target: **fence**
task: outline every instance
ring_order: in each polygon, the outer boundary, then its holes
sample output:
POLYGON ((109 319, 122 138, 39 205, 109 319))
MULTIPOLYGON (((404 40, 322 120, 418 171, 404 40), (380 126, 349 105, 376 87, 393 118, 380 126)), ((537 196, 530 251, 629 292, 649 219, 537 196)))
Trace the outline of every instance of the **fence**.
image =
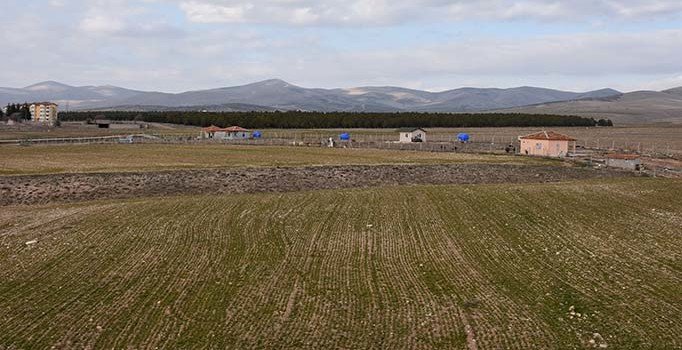
MULTIPOLYGON (((5 140, 0 140, 0 145, 67 144, 164 143, 220 143, 244 145, 264 145, 326 147, 326 142, 330 137, 338 141, 338 131, 325 132, 321 131, 283 131, 263 132, 264 137, 259 139, 220 141, 199 139, 196 133, 186 134, 162 134, 150 133, 127 135, 119 135, 84 137, 44 138, 5 140)), ((427 136, 428 143, 396 143, 397 135, 386 133, 353 133, 351 142, 337 141, 335 147, 388 149, 439 152, 452 152, 503 153, 506 146, 511 144, 519 149, 518 140, 513 136, 504 135, 500 136, 493 135, 475 136, 472 142, 464 143, 455 142, 453 135, 442 133, 434 133, 427 136)), ((621 152, 632 152, 648 156, 659 157, 663 156, 668 157, 682 155, 682 150, 673 149, 669 144, 661 144, 654 142, 628 142, 598 139, 582 139, 576 142, 577 148, 587 150, 621 152)))

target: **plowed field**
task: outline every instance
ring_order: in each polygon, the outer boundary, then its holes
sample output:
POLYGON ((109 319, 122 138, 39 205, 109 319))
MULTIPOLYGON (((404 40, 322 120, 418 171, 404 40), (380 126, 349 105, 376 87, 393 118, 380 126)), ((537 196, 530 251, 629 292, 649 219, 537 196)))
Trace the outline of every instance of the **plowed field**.
POLYGON ((608 348, 613 349, 669 349, 682 348, 682 181, 630 177, 546 184, 502 184, 390 187, 298 192, 176 197, 1 207, 0 216, 0 349, 167 348, 249 348, 524 349, 608 348))

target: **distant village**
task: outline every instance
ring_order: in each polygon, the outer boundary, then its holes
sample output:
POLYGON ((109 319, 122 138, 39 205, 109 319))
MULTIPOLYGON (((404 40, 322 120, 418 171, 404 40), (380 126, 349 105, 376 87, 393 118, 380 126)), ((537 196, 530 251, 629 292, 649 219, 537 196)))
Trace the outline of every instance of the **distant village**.
POLYGON ((34 103, 14 104, 9 104, 0 111, 0 117, 6 124, 11 125, 15 123, 30 122, 51 126, 55 126, 59 124, 58 115, 58 105, 51 102, 32 102, 34 103))

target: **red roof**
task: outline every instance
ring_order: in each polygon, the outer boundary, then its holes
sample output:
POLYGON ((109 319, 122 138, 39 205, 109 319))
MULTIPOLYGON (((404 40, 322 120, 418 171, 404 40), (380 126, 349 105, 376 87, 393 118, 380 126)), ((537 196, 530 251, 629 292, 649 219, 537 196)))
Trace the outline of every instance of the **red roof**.
POLYGON ((527 135, 519 137, 519 139, 543 140, 549 140, 570 141, 575 141, 577 140, 569 136, 557 133, 553 131, 544 131, 536 133, 527 135))
POLYGON ((238 126, 232 126, 225 128, 221 128, 214 125, 201 129, 204 131, 207 132, 246 132, 250 130, 246 129, 245 129, 238 126))
POLYGON ((211 125, 211 126, 203 128, 202 130, 208 132, 213 132, 221 130, 221 128, 214 125, 211 125))
POLYGON ((223 131, 232 132, 242 132, 249 131, 248 129, 242 128, 238 126, 233 126, 229 127, 222 129, 223 131))

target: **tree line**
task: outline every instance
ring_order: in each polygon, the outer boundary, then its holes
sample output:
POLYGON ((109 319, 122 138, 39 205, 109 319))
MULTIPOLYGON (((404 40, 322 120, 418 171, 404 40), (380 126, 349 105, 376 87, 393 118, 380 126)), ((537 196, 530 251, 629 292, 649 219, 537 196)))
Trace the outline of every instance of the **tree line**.
MULTIPOLYGON (((5 108, 4 114, 8 116, 12 116, 13 114, 18 113, 18 118, 25 120, 31 120, 31 115, 29 107, 29 104, 26 103, 22 104, 8 104, 5 108)), ((0 108, 0 117, 3 117, 3 112, 0 108)))
POLYGON ((550 127, 573 126, 613 126, 610 120, 589 118, 577 116, 551 115, 515 113, 469 113, 465 114, 404 112, 389 113, 333 112, 282 111, 268 112, 182 112, 178 111, 150 112, 118 111, 97 111, 87 112, 60 112, 60 119, 64 121, 92 121, 98 119, 105 119, 118 121, 127 120, 179 124, 204 127, 214 125, 221 127, 236 125, 250 129, 287 128, 389 128, 412 127, 550 127))

